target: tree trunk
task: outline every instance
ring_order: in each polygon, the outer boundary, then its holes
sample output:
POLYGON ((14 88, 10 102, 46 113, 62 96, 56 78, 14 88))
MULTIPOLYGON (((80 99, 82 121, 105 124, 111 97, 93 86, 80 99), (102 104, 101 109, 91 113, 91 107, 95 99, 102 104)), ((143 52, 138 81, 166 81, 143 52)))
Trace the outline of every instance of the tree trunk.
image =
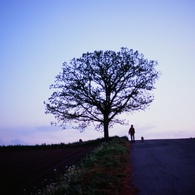
POLYGON ((108 116, 105 116, 104 114, 104 138, 107 138, 105 139, 109 138, 109 133, 108 128, 109 124, 108 120, 108 116))

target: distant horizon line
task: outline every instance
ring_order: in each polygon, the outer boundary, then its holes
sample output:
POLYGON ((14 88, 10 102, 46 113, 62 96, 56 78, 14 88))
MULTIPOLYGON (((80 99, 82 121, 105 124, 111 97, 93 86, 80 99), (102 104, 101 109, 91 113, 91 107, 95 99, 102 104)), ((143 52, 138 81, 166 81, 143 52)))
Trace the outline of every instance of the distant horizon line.
MULTIPOLYGON (((0 143, 0 147, 24 147, 22 146, 27 147, 31 147, 38 146, 36 147, 47 146, 58 146, 62 145, 60 146, 67 145, 76 144, 80 143, 80 141, 79 140, 77 141, 69 142, 65 143, 65 142, 54 143, 50 143, 46 144, 48 143, 34 144, 11 144, 7 145, 3 144, 1 145, 0 143)), ((180 137, 176 138, 151 138, 145 139, 144 137, 144 141, 161 141, 178 140, 191 139, 195 139, 195 137, 180 137)), ((83 141, 81 143, 83 142, 83 143, 91 141, 94 141, 100 139, 104 139, 104 137, 100 137, 96 139, 91 139, 83 141)), ((135 141, 137 141, 141 142, 143 140, 139 139, 135 139, 135 141)), ((119 137, 126 137, 130 140, 127 136, 118 136, 119 137)), ((110 138, 115 137, 117 136, 117 135, 115 136, 110 136, 110 138)))

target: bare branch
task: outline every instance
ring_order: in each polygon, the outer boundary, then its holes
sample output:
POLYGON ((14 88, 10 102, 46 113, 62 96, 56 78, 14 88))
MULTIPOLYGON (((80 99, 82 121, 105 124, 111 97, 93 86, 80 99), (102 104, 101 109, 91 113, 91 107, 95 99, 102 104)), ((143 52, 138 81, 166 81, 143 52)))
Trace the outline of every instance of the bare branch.
POLYGON ((133 112, 139 110, 145 110, 150 105, 154 97, 150 93, 154 88, 155 81, 159 78, 160 73, 154 69, 158 62, 152 60, 150 61, 144 58, 144 56, 137 51, 134 52, 132 49, 122 48, 119 52, 109 51, 95 51, 92 53, 85 53, 79 58, 72 59, 69 64, 65 62, 63 65, 62 72, 57 75, 55 83, 49 87, 55 91, 48 100, 48 102, 45 102, 46 108, 46 113, 50 113, 54 115, 57 120, 57 123, 63 125, 68 122, 73 121, 78 124, 79 128, 84 129, 87 125, 95 123, 96 128, 104 127, 104 133, 107 132, 104 136, 108 136, 108 126, 117 123, 124 124, 124 121, 117 119, 116 116, 124 112, 133 112))

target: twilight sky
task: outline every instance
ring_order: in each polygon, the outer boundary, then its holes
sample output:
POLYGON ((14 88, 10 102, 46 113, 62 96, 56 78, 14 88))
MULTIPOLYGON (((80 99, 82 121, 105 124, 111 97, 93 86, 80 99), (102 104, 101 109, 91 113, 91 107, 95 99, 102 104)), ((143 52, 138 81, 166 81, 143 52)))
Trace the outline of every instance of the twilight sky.
MULTIPOLYGON (((136 131, 136 138, 143 136, 147 139, 178 138, 184 138, 195 137, 195 75, 195 4, 195 0, 165 0, 161 1, 151 0, 81 0, 8 0, 0 2, 0 89, 1 93, 0 104, 0 145, 56 143, 78 141, 80 138, 84 140, 95 139, 99 137, 103 137, 103 133, 97 132, 91 127, 83 133, 70 129, 63 130, 49 125, 54 116, 45 114, 45 108, 43 102, 49 98, 51 94, 49 86, 54 83, 55 77, 61 70, 63 61, 69 62, 73 57, 79 57, 87 51, 92 52, 96 50, 110 50, 119 51, 121 47, 128 47, 143 53, 145 58, 158 61, 157 70, 161 71, 162 75, 156 84, 156 88, 154 92, 155 99, 146 111, 136 112, 132 115, 124 116, 129 120, 129 124, 134 124, 136 131)), ((126 136, 129 126, 116 125, 110 131, 110 135, 126 136)))

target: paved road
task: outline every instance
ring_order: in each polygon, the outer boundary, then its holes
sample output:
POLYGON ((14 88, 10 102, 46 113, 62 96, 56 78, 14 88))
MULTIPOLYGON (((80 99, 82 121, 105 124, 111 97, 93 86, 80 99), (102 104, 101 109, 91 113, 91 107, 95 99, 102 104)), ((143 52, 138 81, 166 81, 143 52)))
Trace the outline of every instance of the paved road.
POLYGON ((146 140, 142 143, 141 141, 136 141, 136 143, 132 143, 131 157, 133 170, 133 176, 134 184, 140 189, 138 195, 195 195, 195 139, 170 139, 168 140, 146 140))

